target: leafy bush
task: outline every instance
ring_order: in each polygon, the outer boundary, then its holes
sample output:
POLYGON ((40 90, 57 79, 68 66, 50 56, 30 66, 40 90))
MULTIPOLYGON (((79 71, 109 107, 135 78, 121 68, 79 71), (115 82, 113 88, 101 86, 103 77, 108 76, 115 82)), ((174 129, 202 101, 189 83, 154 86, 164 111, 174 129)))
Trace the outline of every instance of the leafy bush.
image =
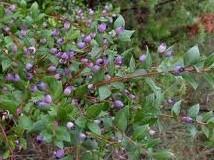
POLYGON ((0 77, 1 81, 0 102, 1 119, 0 130, 0 155, 5 159, 10 157, 15 158, 14 152, 18 150, 27 149, 28 137, 33 137, 37 143, 51 144, 56 148, 53 157, 60 159, 102 159, 110 157, 117 159, 123 156, 127 159, 139 159, 144 157, 158 159, 169 159, 176 156, 168 150, 158 150, 154 147, 161 141, 155 136, 156 132, 153 127, 161 125, 161 117, 167 116, 187 125, 193 127, 201 128, 207 139, 212 146, 214 137, 213 130, 214 118, 212 112, 199 114, 200 106, 196 104, 189 108, 184 115, 180 115, 181 109, 185 101, 186 87, 190 84, 195 90, 198 86, 197 79, 203 78, 213 87, 213 78, 214 54, 207 56, 201 55, 197 44, 181 56, 174 53, 172 48, 163 43, 158 46, 155 52, 148 50, 137 52, 132 42, 133 30, 127 30, 124 19, 112 5, 106 5, 103 9, 99 8, 95 11, 84 8, 80 8, 73 2, 65 3, 47 1, 40 6, 35 2, 30 6, 26 1, 22 0, 14 4, 0 2, 0 27, 2 31, 0 35, 0 56, 1 64, 0 77), (171 115, 165 115, 162 109, 167 105, 171 106, 171 115), (171 96, 174 100, 169 99, 171 96))

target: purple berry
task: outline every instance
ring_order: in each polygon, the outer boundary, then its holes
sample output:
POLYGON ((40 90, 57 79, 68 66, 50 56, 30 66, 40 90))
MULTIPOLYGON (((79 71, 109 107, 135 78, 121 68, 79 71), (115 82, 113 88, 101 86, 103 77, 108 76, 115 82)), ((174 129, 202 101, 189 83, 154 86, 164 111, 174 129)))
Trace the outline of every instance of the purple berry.
POLYGON ((79 61, 81 61, 81 63, 85 64, 89 62, 90 61, 86 58, 83 58, 79 61))
POLYGON ((56 70, 56 66, 52 65, 50 66, 49 66, 47 70, 50 72, 55 72, 56 70))
POLYGON ((100 58, 96 60, 96 65, 100 65, 99 66, 103 65, 104 61, 102 58, 100 58))
POLYGON ((158 53, 164 53, 166 51, 167 45, 165 43, 161 43, 158 48, 158 53))
POLYGON ((36 85, 32 85, 30 89, 32 91, 30 92, 34 92, 38 91, 38 89, 36 85))
POLYGON ((18 74, 14 74, 14 80, 12 81, 16 82, 20 81, 20 76, 18 74))
POLYGON ((123 61, 123 60, 122 56, 118 55, 115 59, 115 64, 118 65, 122 65, 123 61))
POLYGON ((64 43, 64 39, 63 38, 59 38, 58 40, 57 38, 57 44, 62 45, 64 43))
POLYGON ((39 144, 41 144, 44 140, 43 136, 39 135, 36 137, 36 142, 39 144))
POLYGON ((60 73, 58 73, 54 75, 54 78, 58 80, 60 80, 62 76, 60 73))
POLYGON ((13 43, 11 46, 11 49, 13 53, 17 53, 18 47, 17 49, 17 45, 13 43))
POLYGON ((51 33, 52 37, 53 35, 54 37, 59 35, 59 33, 60 33, 58 29, 54 29, 51 33))
POLYGON ((90 35, 87 35, 84 39, 85 44, 86 43, 90 43, 92 39, 90 35))
POLYGON ((9 81, 13 81, 14 79, 14 78, 13 74, 9 73, 6 75, 6 80, 9 81))
POLYGON ((184 72, 184 67, 183 67, 179 65, 178 65, 174 68, 174 72, 173 70, 174 74, 178 75, 182 72, 184 72))
POLYGON ((89 9, 89 15, 93 15, 94 13, 95 12, 91 9, 89 9))
POLYGON ((60 149, 54 152, 54 154, 56 159, 60 159, 64 157, 65 155, 65 153, 63 149, 60 149))
POLYGON ((94 73, 95 71, 95 73, 99 71, 101 67, 99 65, 95 65, 91 68, 94 73))
POLYGON ((39 107, 43 108, 44 107, 48 107, 49 105, 49 104, 41 100, 40 100, 36 102, 36 105, 39 107))
POLYGON ((124 105, 122 101, 120 100, 115 100, 113 104, 115 108, 122 108, 124 105))
POLYGON ((84 141, 86 138, 87 137, 84 133, 80 133, 79 137, 81 141, 84 141))
POLYGON ((145 62, 147 56, 144 54, 140 56, 139 59, 142 63, 145 62))
POLYGON ((69 96, 71 93, 73 89, 73 86, 67 86, 64 90, 64 95, 69 96))
POLYGON ((41 81, 42 82, 37 83, 37 88, 42 91, 46 90, 47 88, 47 84, 41 81))
POLYGON ((71 25, 69 21, 67 19, 64 23, 64 29, 68 30, 69 29, 71 25))
POLYGON ((122 27, 117 27, 115 30, 116 34, 119 35, 123 32, 124 32, 124 28, 122 27))
POLYGON ((20 35, 21 37, 25 37, 28 33, 28 30, 26 26, 24 26, 21 28, 20 35))
POLYGON ((74 123, 70 122, 67 122, 66 126, 69 130, 70 129, 74 128, 74 123))
POLYGON ((86 46, 85 42, 78 42, 77 44, 78 48, 82 49, 86 46))
POLYGON ((43 99, 44 102, 50 104, 52 103, 52 99, 51 95, 45 95, 45 97, 43 99))
POLYGON ((171 47, 167 49, 164 54, 167 58, 168 57, 172 56, 173 52, 173 49, 171 47))
POLYGON ((99 25, 98 28, 99 32, 104 33, 102 32, 106 32, 105 31, 107 27, 108 26, 104 23, 103 23, 99 25))
POLYGON ((16 6, 17 5, 13 4, 9 6, 8 9, 13 12, 16 11, 16 6))
POLYGON ((30 47, 24 50, 25 54, 28 55, 34 54, 36 52, 36 48, 32 46, 33 47, 30 47))
POLYGON ((193 121, 193 119, 192 118, 187 116, 183 116, 181 119, 182 122, 187 123, 192 123, 193 121))
POLYGON ((51 48, 50 51, 52 54, 57 54, 58 50, 57 48, 51 48))
POLYGON ((28 63, 27 63, 25 67, 26 70, 28 71, 32 69, 33 65, 34 64, 28 63))
POLYGON ((28 72, 27 74, 26 72, 26 77, 28 80, 32 80, 33 78, 33 74, 28 72))

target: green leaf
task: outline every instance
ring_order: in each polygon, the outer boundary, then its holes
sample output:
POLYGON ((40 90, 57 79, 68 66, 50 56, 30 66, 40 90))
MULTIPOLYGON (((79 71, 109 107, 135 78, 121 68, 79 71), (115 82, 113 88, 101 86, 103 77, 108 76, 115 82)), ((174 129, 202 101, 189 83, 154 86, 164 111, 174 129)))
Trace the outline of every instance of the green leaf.
POLYGON ((201 126, 202 132, 207 136, 205 137, 209 138, 209 128, 204 125, 201 126))
POLYGON ((63 141, 70 142, 71 138, 70 140, 70 135, 68 131, 65 127, 58 127, 56 130, 56 134, 55 134, 57 138, 58 139, 63 141))
POLYGON ((200 54, 198 46, 197 45, 193 47, 188 50, 184 57, 184 64, 188 66, 188 65, 192 65, 197 63, 200 59, 200 54))
POLYGON ((171 111, 173 114, 174 115, 178 116, 180 112, 181 106, 181 102, 183 101, 179 100, 181 101, 176 102, 173 106, 171 110, 171 111))
POLYGON ((135 60, 133 56, 132 56, 129 63, 130 71, 130 72, 134 72, 136 67, 135 64, 135 60))
POLYGON ((8 59, 4 59, 4 61, 3 59, 1 63, 2 67, 2 70, 5 71, 11 66, 11 61, 8 59))
POLYGON ((121 27, 125 27, 125 21, 123 17, 124 16, 119 15, 121 16, 117 16, 119 17, 115 20, 114 24, 114 28, 121 27))
POLYGON ((17 108, 19 104, 15 99, 14 101, 14 98, 7 96, 0 96, 0 108, 3 109, 8 110, 12 113, 14 114, 15 113, 17 108))
POLYGON ((188 109, 188 115, 193 118, 196 118, 199 112, 200 107, 199 104, 197 104, 188 109))
POLYGON ((47 77, 43 80, 48 84, 50 91, 51 95, 53 95, 54 99, 58 99, 62 94, 63 91, 62 82, 57 80, 53 77, 47 77))
POLYGON ((153 153, 152 152, 152 157, 157 160, 167 160, 172 158, 175 157, 173 153, 166 150, 162 150, 164 151, 160 151, 153 153))
POLYGON ((87 125, 89 130, 96 134, 101 135, 101 130, 98 124, 94 123, 88 123, 87 125))
POLYGON ((4 9, 3 5, 0 5, 0 17, 1 19, 4 15, 4 9))
POLYGON ((34 2, 31 6, 30 10, 32 14, 33 19, 34 18, 38 18, 39 12, 39 6, 37 2, 34 2))
POLYGON ((99 89, 99 96, 101 101, 107 98, 111 95, 111 91, 108 86, 103 86, 99 87, 98 91, 99 89))
POLYGON ((194 78, 193 75, 189 74, 183 74, 182 76, 192 87, 196 90, 198 86, 198 84, 194 78))
POLYGON ((129 108, 128 106, 126 107, 121 110, 116 114, 114 124, 115 122, 116 127, 118 127, 121 131, 125 132, 126 129, 128 125, 129 108))
POLYGON ((204 72, 203 77, 209 84, 213 89, 214 87, 214 75, 206 73, 205 74, 204 72))
POLYGON ((29 131, 32 127, 33 125, 33 124, 32 120, 28 117, 24 115, 20 117, 19 120, 19 126, 29 131))
POLYGON ((75 97, 79 97, 77 98, 82 97, 87 93, 88 90, 87 85, 82 85, 78 87, 74 92, 75 97))
POLYGON ((131 41, 131 37, 135 31, 125 30, 124 29, 124 33, 123 31, 119 36, 119 40, 123 42, 130 42, 131 41))
POLYGON ((109 108, 109 104, 107 103, 99 103, 101 104, 96 104, 88 107, 86 110, 86 116, 89 118, 93 119, 97 117, 100 113, 101 111, 105 111, 109 108))

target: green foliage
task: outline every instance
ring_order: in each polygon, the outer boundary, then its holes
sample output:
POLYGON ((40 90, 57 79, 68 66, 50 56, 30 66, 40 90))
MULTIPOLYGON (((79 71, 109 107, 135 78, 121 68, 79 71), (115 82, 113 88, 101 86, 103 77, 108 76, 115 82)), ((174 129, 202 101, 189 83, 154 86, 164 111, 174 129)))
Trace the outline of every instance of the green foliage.
MULTIPOLYGON (((186 52, 190 45, 179 47, 180 43, 175 45, 173 31, 177 27, 193 23, 194 15, 198 13, 193 10, 188 15, 187 8, 192 2, 182 2, 177 11, 169 11, 175 16, 166 16, 169 10, 174 8, 168 4, 162 8, 159 0, 137 2, 136 8, 145 8, 147 21, 143 26, 133 26, 137 23, 124 22, 126 18, 136 21, 137 18, 128 18, 123 12, 124 6, 121 6, 121 12, 110 4, 106 4, 104 8, 98 6, 95 11, 89 10, 85 5, 84 1, 50 1, 39 1, 15 0, 6 2, 0 2, 0 57, 0 116, 1 120, 0 147, 0 159, 12 156, 12 151, 17 152, 28 148, 28 137, 42 136, 42 144, 51 144, 54 149, 64 149, 73 148, 62 159, 76 159, 80 157, 86 159, 103 159, 120 157, 119 153, 124 149, 125 155, 134 160, 143 157, 155 159, 172 159, 176 156, 170 151, 161 149, 157 147, 159 140, 153 135, 161 131, 161 122, 163 115, 173 119, 180 123, 191 123, 188 129, 193 137, 202 132, 205 136, 207 141, 212 144, 214 137, 214 119, 213 112, 201 113, 199 103, 191 102, 192 106, 186 110, 186 98, 190 84, 196 92, 201 86, 201 81, 205 79, 212 88, 214 86, 213 69, 214 63, 213 54, 207 55, 202 53, 200 43, 191 48, 186 52), (163 40, 168 43, 166 47, 162 53, 157 53, 157 44, 163 40), (171 107, 171 115, 166 115, 165 106, 171 107), (119 26, 123 28, 120 33, 115 33, 119 26), (145 55, 145 60, 139 60, 141 55, 145 55), (170 97, 176 100, 171 102, 167 101, 170 97), (146 43, 141 47, 142 38, 146 43), (176 54, 171 54, 172 48, 176 54), (173 45, 168 48, 169 43, 173 45)), ((125 7, 132 7, 134 3, 124 3, 131 5, 125 7)), ((207 5, 206 11, 210 10, 207 5)))

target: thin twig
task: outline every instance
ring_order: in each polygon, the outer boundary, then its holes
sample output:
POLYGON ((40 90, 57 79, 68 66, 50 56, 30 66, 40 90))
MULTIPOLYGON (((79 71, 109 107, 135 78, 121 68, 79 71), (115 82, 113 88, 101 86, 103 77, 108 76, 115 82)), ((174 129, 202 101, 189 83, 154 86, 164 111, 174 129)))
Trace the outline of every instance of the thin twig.
POLYGON ((8 139, 3 127, 0 122, 0 127, 4 138, 9 147, 9 148, 11 155, 11 160, 15 159, 12 157, 14 157, 13 154, 13 149, 11 147, 8 139))
MULTIPOLYGON (((131 74, 128 75, 124 77, 114 77, 109 80, 105 80, 98 82, 94 84, 95 87, 99 87, 106 84, 110 84, 116 82, 125 82, 131 79, 142 77, 150 77, 156 75, 166 74, 166 72, 161 72, 156 71, 152 72, 149 72, 135 75, 131 74)), ((189 68, 185 68, 184 72, 195 73, 201 73, 210 71, 210 69, 208 68, 203 69, 199 71, 198 72, 195 68, 191 67, 187 67, 189 68)), ((169 73, 173 74, 174 72, 175 71, 170 71, 167 73, 169 73)))

